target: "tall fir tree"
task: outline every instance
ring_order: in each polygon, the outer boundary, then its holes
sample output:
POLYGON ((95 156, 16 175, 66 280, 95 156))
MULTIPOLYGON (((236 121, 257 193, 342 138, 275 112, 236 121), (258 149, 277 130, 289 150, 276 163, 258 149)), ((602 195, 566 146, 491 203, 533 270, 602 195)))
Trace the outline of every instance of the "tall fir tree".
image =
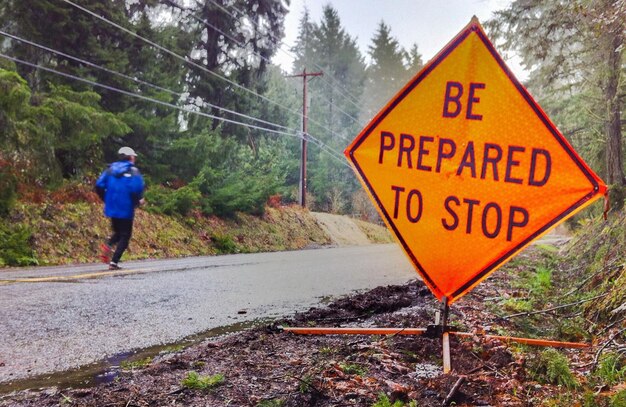
POLYGON ((392 37, 390 28, 381 20, 369 47, 370 62, 367 68, 367 77, 365 89, 363 93, 362 103, 363 107, 362 112, 363 121, 369 121, 385 104, 405 83, 408 75, 405 65, 408 55, 395 38, 392 37))
POLYGON ((418 44, 414 43, 411 48, 408 52, 406 60, 407 72, 409 78, 414 76, 421 70, 424 65, 423 59, 421 54, 418 49, 418 44))
MULTIPOLYGON (((365 63, 354 38, 349 35, 342 26, 337 11, 328 5, 324 7, 322 19, 319 24, 310 22, 306 9, 300 23, 299 36, 295 47, 296 57, 293 67, 293 73, 322 71, 324 76, 310 81, 309 91, 311 98, 308 127, 310 134, 319 139, 329 147, 340 153, 361 128, 358 119, 360 111, 359 98, 363 89, 365 77, 365 63)), ((309 189, 313 196, 313 209, 340 212, 350 210, 352 195, 357 187, 352 173, 345 165, 345 161, 339 155, 331 156, 328 152, 321 149, 311 149, 309 164, 309 189)))
POLYGON ((605 180, 611 187, 612 200, 618 207, 622 205, 626 196, 626 187, 622 112, 626 104, 625 87, 624 50, 626 46, 626 2, 619 0, 607 0, 556 2, 545 0, 515 0, 505 9, 497 12, 487 26, 505 49, 518 52, 525 67, 531 71, 528 87, 541 102, 564 132, 588 160, 604 174, 605 180))

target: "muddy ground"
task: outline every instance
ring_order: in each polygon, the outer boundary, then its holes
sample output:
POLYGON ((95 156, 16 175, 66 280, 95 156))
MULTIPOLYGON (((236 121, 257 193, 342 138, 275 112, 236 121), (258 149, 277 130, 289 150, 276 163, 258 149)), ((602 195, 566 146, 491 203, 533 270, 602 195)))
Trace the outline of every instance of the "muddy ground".
MULTIPOLYGON (((403 286, 383 287, 336 301, 325 308, 317 308, 282 321, 207 341, 145 362, 145 367, 129 367, 113 382, 90 388, 72 389, 51 388, 38 391, 24 391, 0 397, 1 406, 230 406, 373 406, 440 406, 444 403, 471 406, 524 406, 537 405, 550 396, 563 391, 557 387, 534 382, 525 375, 525 353, 516 351, 515 345, 481 339, 477 336, 465 339, 451 338, 453 373, 442 375, 441 340, 417 336, 394 335, 389 337, 356 335, 305 336, 282 332, 278 326, 424 327, 433 323, 435 311, 439 306, 424 284, 416 281, 403 286), (199 378, 220 374, 224 376, 220 384, 204 390, 193 388, 193 382, 183 381, 198 372, 199 378), (455 392, 450 391, 462 376, 462 382, 455 392)), ((489 310, 489 303, 509 294, 512 270, 500 270, 453 306, 450 323, 464 331, 499 333, 508 327, 506 321, 496 318, 489 310)), ((564 351, 581 366, 592 356, 590 351, 564 351)))

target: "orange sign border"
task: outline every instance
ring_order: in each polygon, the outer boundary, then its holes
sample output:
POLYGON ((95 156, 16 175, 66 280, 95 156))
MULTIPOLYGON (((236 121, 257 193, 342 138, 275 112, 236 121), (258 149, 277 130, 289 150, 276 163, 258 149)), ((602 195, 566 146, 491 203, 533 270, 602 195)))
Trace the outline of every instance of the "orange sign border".
POLYGON ((405 85, 346 148, 344 154, 352 166, 371 198, 375 201, 377 209, 403 247, 405 252, 415 266, 418 273, 438 299, 441 291, 428 275, 400 233, 354 156, 355 152, 359 147, 385 117, 434 69, 457 47, 472 33, 476 33, 503 71, 556 140, 561 146, 591 183, 593 190, 572 205, 547 224, 486 266, 458 289, 452 295, 448 300, 450 304, 467 293, 484 278, 495 270, 533 241, 553 227, 589 204, 601 194, 606 194, 607 187, 582 159, 568 142, 525 88, 514 76, 498 53, 481 26, 476 17, 432 59, 422 69, 418 74, 405 85))

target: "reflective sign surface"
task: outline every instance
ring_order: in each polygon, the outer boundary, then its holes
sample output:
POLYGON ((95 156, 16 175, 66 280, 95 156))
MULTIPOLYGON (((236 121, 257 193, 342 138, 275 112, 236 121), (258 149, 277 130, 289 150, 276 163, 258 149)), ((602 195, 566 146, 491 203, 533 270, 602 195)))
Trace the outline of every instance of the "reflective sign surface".
POLYGON ((387 224, 426 283, 437 298, 447 297, 450 303, 459 298, 532 241, 603 194, 607 188, 576 153, 524 88, 510 73, 477 21, 473 21, 404 87, 346 149, 345 153, 387 224))

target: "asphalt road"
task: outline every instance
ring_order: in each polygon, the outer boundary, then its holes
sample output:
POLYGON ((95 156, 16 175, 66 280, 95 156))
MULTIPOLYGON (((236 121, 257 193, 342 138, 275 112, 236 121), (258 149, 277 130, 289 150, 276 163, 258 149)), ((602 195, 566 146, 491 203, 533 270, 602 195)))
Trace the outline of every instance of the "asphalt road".
POLYGON ((101 264, 0 271, 0 383, 46 373, 71 369, 134 350, 177 342, 185 338, 211 329, 249 321, 284 316, 316 306, 325 299, 385 285, 404 283, 418 276, 398 246, 391 244, 285 252, 235 255, 124 263, 125 269, 121 272, 109 272, 101 264))

